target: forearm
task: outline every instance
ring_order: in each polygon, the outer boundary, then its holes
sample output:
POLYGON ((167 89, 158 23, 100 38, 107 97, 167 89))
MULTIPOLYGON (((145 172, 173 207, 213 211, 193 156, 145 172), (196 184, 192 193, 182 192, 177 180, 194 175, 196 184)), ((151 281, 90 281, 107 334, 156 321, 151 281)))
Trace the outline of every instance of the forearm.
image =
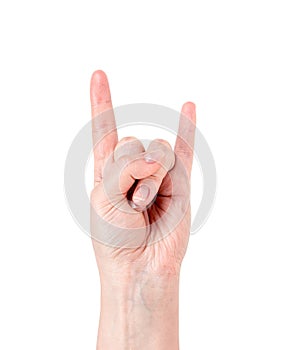
POLYGON ((143 271, 136 274, 130 274, 126 276, 101 277, 101 309, 97 348, 99 350, 144 350, 175 350, 179 349, 178 330, 178 310, 179 288, 179 276, 170 274, 163 276, 152 275, 143 271))

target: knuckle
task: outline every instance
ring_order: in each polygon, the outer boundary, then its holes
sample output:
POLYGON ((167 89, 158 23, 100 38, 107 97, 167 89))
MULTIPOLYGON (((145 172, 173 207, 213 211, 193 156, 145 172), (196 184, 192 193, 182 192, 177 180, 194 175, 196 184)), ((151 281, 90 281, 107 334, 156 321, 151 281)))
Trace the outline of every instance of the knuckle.
POLYGON ((106 119, 102 119, 98 120, 93 119, 92 124, 92 129, 94 133, 102 134, 104 132, 108 132, 115 131, 116 129, 116 125, 111 121, 106 119))
POLYGON ((122 139, 121 139, 116 146, 114 152, 114 158, 116 161, 122 157, 125 156, 130 156, 144 152, 144 148, 142 143, 141 142, 141 141, 134 137, 126 137, 122 139))
POLYGON ((117 146, 116 144, 116 149, 120 149, 119 150, 122 148, 124 149, 128 147, 139 146, 141 143, 138 139, 134 137, 128 136, 129 137, 125 137, 118 141, 117 146))
POLYGON ((152 142, 155 143, 159 143, 169 148, 171 148, 171 147, 170 143, 166 140, 162 139, 156 139, 152 142))
POLYGON ((123 137, 119 142, 119 144, 126 143, 124 142, 129 142, 138 141, 138 139, 136 137, 132 136, 126 136, 128 137, 123 137))

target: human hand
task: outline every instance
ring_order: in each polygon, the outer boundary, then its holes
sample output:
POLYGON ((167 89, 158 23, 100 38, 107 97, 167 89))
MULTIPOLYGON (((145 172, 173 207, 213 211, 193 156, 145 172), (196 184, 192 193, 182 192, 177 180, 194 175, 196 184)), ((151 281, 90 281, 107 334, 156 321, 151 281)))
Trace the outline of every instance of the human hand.
POLYGON ((92 231, 93 243, 100 267, 111 265, 113 269, 117 268, 122 269, 128 268, 145 269, 157 273, 178 272, 188 243, 190 225, 189 184, 192 164, 195 123, 195 106, 191 103, 184 104, 180 117, 179 130, 174 153, 168 142, 159 139, 152 141, 146 152, 140 140, 130 137, 118 141, 108 82, 104 72, 98 71, 93 74, 91 82, 91 100, 93 120, 93 131, 95 166, 95 186, 91 196, 92 218, 92 231))
MULTIPOLYGON (((91 98, 94 151, 94 188, 91 195, 91 224, 92 240, 101 279, 103 295, 108 304, 112 297, 110 293, 139 286, 146 295, 149 286, 155 286, 154 278, 158 279, 158 284, 164 290, 164 285, 169 286, 169 293, 165 292, 166 295, 170 294, 179 275, 181 263, 188 243, 191 217, 190 206, 190 179, 193 156, 193 149, 196 117, 194 104, 190 102, 184 104, 181 111, 178 135, 176 141, 174 152, 168 142, 159 139, 152 141, 146 152, 142 143, 135 138, 129 137, 118 141, 115 120, 107 77, 102 71, 96 71, 93 75, 91 81, 91 98), (171 286, 169 281, 173 281, 171 286)), ((151 307, 154 303, 151 297, 143 296, 143 302, 151 307)))

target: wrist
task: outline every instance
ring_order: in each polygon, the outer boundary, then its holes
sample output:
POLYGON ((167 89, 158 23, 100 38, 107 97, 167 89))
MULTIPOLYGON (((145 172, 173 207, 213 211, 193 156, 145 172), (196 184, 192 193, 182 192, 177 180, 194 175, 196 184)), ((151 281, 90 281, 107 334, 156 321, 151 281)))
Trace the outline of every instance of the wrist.
POLYGON ((112 279, 101 275, 101 310, 98 343, 98 349, 106 350, 112 348, 114 343, 116 350, 123 349, 168 349, 173 350, 178 349, 178 311, 179 289, 179 274, 168 274, 162 275, 150 274, 145 271, 134 272, 134 275, 129 272, 122 276, 116 276, 112 279))
POLYGON ((179 293, 179 274, 161 274, 163 275, 149 273, 145 271, 136 272, 135 270, 132 274, 131 272, 119 275, 101 276, 101 303, 114 301, 124 304, 129 302, 138 305, 143 305, 148 309, 153 311, 156 307, 160 308, 165 300, 179 293))

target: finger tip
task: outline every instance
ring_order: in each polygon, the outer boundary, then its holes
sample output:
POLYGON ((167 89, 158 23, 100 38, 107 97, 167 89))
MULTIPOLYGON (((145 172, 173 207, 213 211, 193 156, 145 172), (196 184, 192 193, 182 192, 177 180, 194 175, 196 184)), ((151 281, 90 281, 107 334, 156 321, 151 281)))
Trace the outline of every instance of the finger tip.
POLYGON ((189 117, 190 121, 191 119, 195 124, 196 120, 196 104, 192 102, 189 101, 183 104, 181 113, 188 117, 189 117))
POLYGON ((107 76, 105 72, 101 70, 97 70, 92 74, 90 84, 91 90, 95 91, 96 92, 100 90, 104 87, 108 87, 108 81, 107 76))
POLYGON ((194 102, 188 101, 189 102, 185 102, 182 107, 182 111, 191 113, 194 112, 195 112, 196 108, 196 104, 194 102))
POLYGON ((99 70, 94 71, 91 78, 91 81, 95 82, 99 82, 104 80, 108 80, 107 79, 106 73, 102 70, 99 69, 99 70))
POLYGON ((90 84, 90 91, 91 99, 93 104, 99 103, 110 100, 109 84, 108 81, 107 76, 105 72, 101 70, 97 70, 92 74, 90 84))

